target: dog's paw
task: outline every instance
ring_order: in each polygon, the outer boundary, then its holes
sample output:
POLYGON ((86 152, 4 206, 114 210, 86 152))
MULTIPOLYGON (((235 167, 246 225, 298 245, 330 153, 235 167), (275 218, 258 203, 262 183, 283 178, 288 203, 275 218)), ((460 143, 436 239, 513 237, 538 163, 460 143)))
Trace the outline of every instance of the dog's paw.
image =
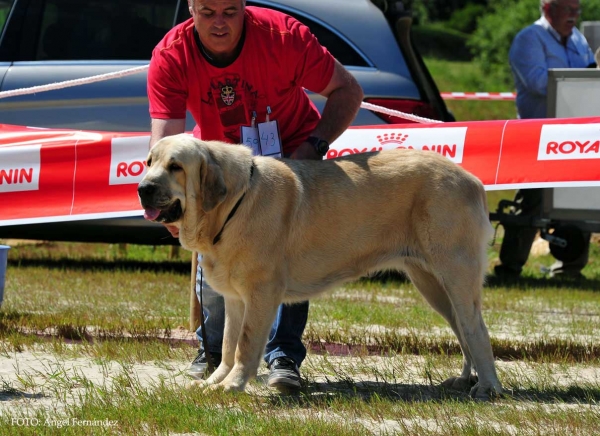
POLYGON ((224 383, 220 384, 220 385, 224 392, 244 392, 245 390, 245 388, 246 387, 233 384, 222 384, 224 383))
POLYGON ((489 401, 498 398, 502 397, 503 390, 501 386, 484 386, 478 383, 470 390, 470 396, 474 399, 478 401, 489 401))
POLYGON ((195 381, 191 381, 188 386, 189 389, 205 389, 210 385, 204 380, 193 380, 195 381))
POLYGON ((478 377, 475 375, 471 375, 467 378, 463 377, 451 377, 446 380, 442 382, 441 386, 447 389, 451 389, 466 392, 470 392, 474 386, 478 383, 478 377))
POLYGON ((211 392, 218 391, 227 393, 236 392, 244 392, 245 389, 243 387, 235 385, 223 383, 218 383, 216 384, 208 384, 202 387, 204 392, 211 392))
POLYGON ((245 390, 244 386, 234 384, 224 383, 211 383, 207 380, 193 380, 188 386, 189 389, 198 389, 204 392, 218 391, 229 392, 242 392, 245 390))

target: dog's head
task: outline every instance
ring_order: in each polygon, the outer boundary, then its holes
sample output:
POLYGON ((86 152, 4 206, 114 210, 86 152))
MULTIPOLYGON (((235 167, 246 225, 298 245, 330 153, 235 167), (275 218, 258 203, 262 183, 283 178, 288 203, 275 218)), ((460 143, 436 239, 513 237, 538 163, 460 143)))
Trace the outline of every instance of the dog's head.
POLYGON ((188 207, 198 207, 205 213, 212 210, 225 199, 227 192, 222 170, 213 157, 210 148, 206 143, 186 134, 181 134, 163 138, 154 145, 150 151, 147 160, 147 172, 138 186, 138 194, 141 204, 145 211, 144 215, 146 219, 166 224, 178 223, 182 220, 188 207))

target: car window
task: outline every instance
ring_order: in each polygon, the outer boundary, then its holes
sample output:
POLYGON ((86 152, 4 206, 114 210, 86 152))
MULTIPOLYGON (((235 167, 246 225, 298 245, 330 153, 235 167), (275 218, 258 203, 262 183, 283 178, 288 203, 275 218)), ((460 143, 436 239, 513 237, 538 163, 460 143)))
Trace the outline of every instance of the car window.
MULTIPOLYGON (((345 41, 340 35, 336 34, 334 30, 328 28, 322 25, 313 19, 304 16, 281 8, 270 7, 271 9, 278 10, 293 17, 308 27, 317 38, 322 46, 327 48, 332 55, 342 64, 346 66, 367 66, 369 65, 361 55, 345 41)), ((265 6, 248 0, 247 5, 252 6, 265 6)))
POLYGON ((14 0, 0 0, 0 35, 1 35, 7 20, 8 16, 9 13, 14 2, 14 0))
POLYGON ((342 64, 346 66, 368 66, 368 64, 362 56, 339 36, 335 33, 322 25, 312 20, 300 15, 294 14, 290 12, 286 12, 287 14, 292 16, 299 21, 306 25, 316 37, 320 43, 322 45, 327 48, 332 55, 342 64))
POLYGON ((132 1, 114 0, 45 0, 43 2, 34 60, 90 60, 97 59, 108 60, 115 59, 146 60, 150 59, 153 48, 173 25, 177 2, 172 0, 137 0, 132 1))
MULTIPOLYGON (((29 38, 35 38, 33 53, 24 60, 149 60, 155 46, 175 22, 181 22, 190 17, 186 0, 134 0, 125 2, 120 0, 38 0, 41 22, 34 23, 38 15, 29 16, 24 27, 35 26, 37 31, 30 29, 29 38)), ((323 45, 345 66, 365 66, 369 65, 357 51, 333 30, 319 23, 315 20, 293 12, 278 8, 272 8, 289 14, 307 26, 323 45)), ((7 12, 13 0, 0 0, 0 25, 3 25, 2 12, 5 8, 7 12)), ((248 5, 263 6, 249 0, 248 5)), ((24 29, 25 35, 29 31, 24 29)))

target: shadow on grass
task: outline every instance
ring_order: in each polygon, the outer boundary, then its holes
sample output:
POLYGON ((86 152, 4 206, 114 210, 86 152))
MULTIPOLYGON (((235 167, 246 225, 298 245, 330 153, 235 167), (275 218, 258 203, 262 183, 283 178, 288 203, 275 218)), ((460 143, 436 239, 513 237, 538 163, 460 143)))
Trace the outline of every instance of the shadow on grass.
POLYGON ((584 388, 577 386, 569 386, 563 389, 554 388, 541 390, 537 389, 516 389, 507 394, 512 398, 517 401, 537 402, 551 404, 557 403, 578 404, 584 404, 597 405, 600 400, 600 389, 596 388, 584 388))
POLYGON ((28 400, 44 398, 45 396, 44 394, 40 393, 33 394, 25 392, 12 388, 6 389, 0 389, 0 402, 5 401, 12 401, 25 399, 28 400))
MULTIPOLYGON (((313 337, 307 341, 307 347, 312 353, 336 356, 380 356, 395 353, 399 353, 411 355, 431 355, 429 354, 448 356, 462 354, 458 341, 452 338, 422 337, 414 335, 398 335, 387 339, 385 344, 372 345, 358 344, 345 344, 313 337)), ((491 343, 495 359, 506 361, 523 361, 531 360, 535 361, 546 360, 557 362, 584 363, 600 360, 600 347, 590 343, 580 343, 568 339, 558 338, 540 339, 525 343, 502 339, 491 338, 491 343)))
MULTIPOLYGON (((515 277, 501 277, 491 274, 486 277, 485 287, 492 288, 503 288, 508 287, 526 290, 531 289, 546 289, 550 288, 555 289, 571 289, 591 291, 595 292, 600 290, 600 279, 595 277, 585 278, 575 278, 567 276, 557 276, 552 278, 546 277, 517 276, 515 277)), ((372 276, 361 278, 358 282, 386 284, 396 284, 400 285, 410 283, 410 279, 402 272, 396 271, 383 271, 373 274, 372 276)))
POLYGON ((462 401, 467 402, 472 401, 468 393, 446 389, 440 386, 417 384, 374 382, 367 381, 357 382, 350 380, 319 382, 304 382, 300 390, 274 394, 270 399, 273 405, 285 407, 292 405, 307 407, 325 407, 329 404, 341 400, 345 401, 354 399, 366 402, 377 401, 383 399, 411 403, 417 403, 447 401, 462 401))
POLYGON ((486 279, 486 287, 493 288, 506 288, 504 287, 519 288, 524 290, 533 289, 546 289, 550 288, 555 289, 572 289, 596 292, 600 291, 600 280, 588 278, 580 278, 562 277, 558 276, 553 278, 542 277, 540 278, 524 276, 512 277, 500 277, 493 275, 489 275, 486 279))
POLYGON ((117 260, 117 261, 93 259, 73 259, 63 258, 61 259, 28 259, 8 260, 9 267, 41 267, 51 269, 78 271, 132 271, 170 273, 186 274, 190 274, 190 261, 159 261, 155 262, 127 260, 117 260))
MULTIPOLYGON (((344 381, 317 383, 309 382, 304 384, 300 391, 275 395, 271 398, 272 405, 286 407, 292 405, 308 407, 322 407, 339 400, 349 400, 354 399, 366 402, 385 400, 412 403, 447 402, 461 402, 468 403, 474 401, 467 392, 458 391, 445 388, 439 385, 413 384, 374 382, 356 382, 344 381)), ((596 405, 600 399, 600 389, 571 386, 563 389, 516 389, 512 390, 506 389, 501 397, 492 401, 499 401, 533 402, 547 404, 585 404, 596 405)))

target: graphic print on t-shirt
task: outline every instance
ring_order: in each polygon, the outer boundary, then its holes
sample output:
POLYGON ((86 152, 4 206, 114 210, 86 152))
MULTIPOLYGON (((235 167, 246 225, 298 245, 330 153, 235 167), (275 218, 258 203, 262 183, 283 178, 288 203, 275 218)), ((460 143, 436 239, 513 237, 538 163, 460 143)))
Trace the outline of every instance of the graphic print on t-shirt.
POLYGON ((252 85, 241 79, 240 75, 229 73, 211 79, 210 84, 210 88, 207 93, 208 98, 204 103, 216 106, 219 116, 225 137, 234 142, 239 142, 239 129, 241 125, 248 125, 251 111, 256 110, 258 99, 258 92, 254 90, 252 85))

